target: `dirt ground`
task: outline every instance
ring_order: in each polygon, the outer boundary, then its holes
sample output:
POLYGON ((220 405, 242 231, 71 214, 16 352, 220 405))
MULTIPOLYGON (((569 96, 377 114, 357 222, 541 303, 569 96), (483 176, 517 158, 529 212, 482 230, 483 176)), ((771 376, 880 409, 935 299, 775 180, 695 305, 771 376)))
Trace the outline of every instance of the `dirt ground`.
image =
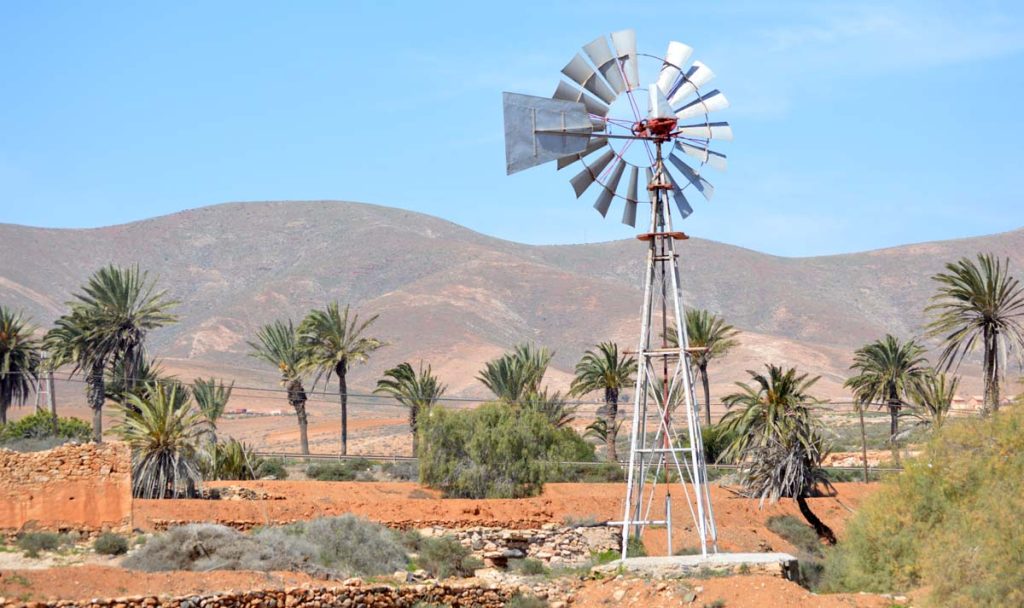
POLYGON ((843 607, 880 608, 891 606, 893 602, 888 598, 876 595, 856 594, 817 595, 790 581, 762 575, 728 577, 678 581, 661 581, 642 579, 587 581, 576 595, 575 608, 606 608, 610 606, 637 608, 669 606, 712 606, 719 600, 726 607, 761 608, 835 608, 843 607))
MULTIPOLYGON (((621 518, 623 484, 548 484, 541 497, 519 500, 448 500, 413 483, 284 481, 230 482, 268 493, 270 500, 175 501, 135 500, 135 526, 152 530, 159 522, 202 521, 246 522, 258 525, 352 512, 380 522, 413 526, 434 523, 532 526, 548 522, 562 522, 568 518, 606 520, 621 518)), ((324 583, 296 573, 209 572, 140 573, 119 569, 116 561, 105 558, 57 567, 45 562, 30 569, 16 560, 0 565, 0 595, 11 600, 33 601, 51 598, 76 599, 137 595, 174 596, 217 590, 268 588, 324 583)), ((892 603, 884 597, 867 595, 817 596, 791 582, 767 576, 740 576, 663 583, 634 579, 577 582, 574 607, 708 605, 719 599, 727 605, 772 608, 826 606, 884 607, 892 603)), ((765 520, 775 514, 800 515, 792 500, 760 509, 755 501, 734 495, 727 487, 712 487, 721 551, 796 551, 785 540, 766 529, 765 520)), ((810 499, 810 505, 841 537, 848 517, 873 488, 855 483, 837 484, 837 496, 810 499)), ((696 545, 686 512, 673 523, 676 549, 696 545)), ((666 552, 665 530, 651 529, 645 533, 645 544, 652 555, 666 552)))
POLYGON ((271 589, 312 583, 323 584, 303 574, 288 572, 217 571, 213 572, 165 572, 151 573, 126 570, 114 566, 80 565, 61 568, 18 570, 0 570, 0 594, 10 601, 39 601, 49 599, 67 599, 115 598, 138 595, 163 597, 207 593, 213 590, 224 591, 264 588, 271 589))
MULTIPOLYGON (((243 486, 267 493, 274 499, 255 501, 163 500, 136 500, 133 513, 135 526, 144 530, 152 530, 169 522, 211 521, 240 522, 262 525, 310 519, 320 516, 354 513, 383 523, 419 527, 445 522, 467 525, 490 525, 512 527, 527 527, 574 518, 601 521, 619 520, 622 516, 624 484, 547 484, 541 496, 518 500, 483 500, 441 499, 438 493, 409 482, 358 482, 263 481, 259 482, 228 482, 222 485, 243 486)), ((727 487, 712 486, 711 491, 719 533, 719 548, 723 551, 796 551, 787 542, 767 529, 765 523, 768 517, 779 514, 800 515, 794 501, 787 499, 759 510, 757 501, 738 496, 727 487)), ((836 496, 809 499, 810 507, 842 537, 847 519, 873 487, 856 483, 839 483, 836 496)), ((673 528, 674 549, 696 545, 689 515, 677 505, 673 528)), ((664 553, 667 548, 665 530, 648 529, 643 540, 652 554, 664 553)), ((660 487, 651 514, 662 517, 664 486, 660 487)))
MULTIPOLYGON (((111 566, 83 565, 57 569, 17 570, 0 571, 0 593, 10 601, 73 600, 135 596, 178 597, 218 590, 222 592, 258 589, 277 589, 304 585, 329 586, 329 582, 315 580, 301 574, 286 572, 263 573, 226 571, 149 573, 130 571, 111 566)), ((661 606, 708 606, 720 599, 727 607, 762 608, 789 608, 836 607, 882 608, 892 605, 892 601, 881 596, 864 594, 816 595, 794 583, 774 577, 751 575, 733 577, 660 582, 641 579, 590 581, 579 583, 572 605, 578 608, 604 608, 610 605, 637 608, 661 606)))

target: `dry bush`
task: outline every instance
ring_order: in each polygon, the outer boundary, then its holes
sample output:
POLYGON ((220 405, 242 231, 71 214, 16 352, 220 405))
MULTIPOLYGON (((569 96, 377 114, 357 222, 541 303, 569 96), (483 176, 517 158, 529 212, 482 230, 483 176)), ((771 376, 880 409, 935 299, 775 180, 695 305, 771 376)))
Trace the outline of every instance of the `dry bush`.
POLYGON ((883 483, 881 490, 867 500, 847 527, 846 540, 828 555, 826 567, 826 589, 835 590, 902 591, 921 586, 929 587, 931 603, 944 606, 997 606, 1024 605, 1024 525, 1024 462, 1024 406, 1018 406, 985 419, 949 422, 932 438, 922 456, 908 463, 904 473, 883 483))

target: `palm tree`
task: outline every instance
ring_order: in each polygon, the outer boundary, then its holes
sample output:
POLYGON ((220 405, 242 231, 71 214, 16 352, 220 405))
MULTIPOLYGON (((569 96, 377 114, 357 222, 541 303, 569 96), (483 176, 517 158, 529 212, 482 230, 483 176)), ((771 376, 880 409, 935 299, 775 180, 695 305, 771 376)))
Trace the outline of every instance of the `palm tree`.
POLYGON ((305 360, 298 341, 298 334, 291 320, 285 321, 277 320, 259 328, 256 333, 256 341, 246 342, 250 348, 250 356, 271 364, 281 373, 281 384, 286 390, 288 402, 296 413, 300 436, 300 450, 303 455, 309 455, 308 428, 308 418, 306 408, 307 396, 303 384, 303 371, 306 366, 305 360))
POLYGON ((68 304, 70 311, 58 319, 43 341, 47 349, 54 357, 54 366, 73 363, 72 375, 82 370, 86 375, 88 401, 93 411, 93 441, 102 442, 102 409, 106 398, 104 372, 109 369, 122 369, 130 390, 134 386, 146 359, 145 339, 149 331, 177 321, 169 311, 177 302, 167 298, 166 290, 156 290, 156 283, 148 281, 148 274, 137 267, 122 268, 111 265, 94 273, 68 304))
POLYGON ((521 404, 531 393, 539 392, 541 381, 554 354, 546 348, 536 348, 533 344, 525 343, 516 346, 514 350, 486 363, 484 368, 477 377, 499 400, 511 404, 521 404))
POLYGON ((233 389, 234 381, 226 385, 222 382, 212 377, 207 379, 197 378, 193 381, 191 392, 200 412, 208 425, 212 443, 217 444, 216 430, 218 421, 225 411, 233 389))
POLYGON ((314 385, 322 376, 328 383, 332 374, 338 378, 341 416, 341 455, 346 455, 348 438, 347 401, 348 394, 347 373, 351 364, 365 363, 373 352, 385 344, 377 338, 363 336, 364 332, 378 318, 376 314, 360 324, 357 314, 350 314, 349 305, 342 312, 335 301, 322 310, 312 310, 299 326, 299 343, 308 365, 318 370, 314 385))
POLYGON ((199 441, 205 430, 202 415, 192 407, 186 387, 176 383, 161 385, 151 385, 142 395, 131 393, 125 405, 117 406, 122 420, 111 430, 132 448, 132 482, 133 496, 140 498, 188 498, 198 496, 201 477, 198 447, 199 441))
POLYGON ((545 415, 555 428, 564 428, 569 426, 575 418, 576 407, 569 405, 558 390, 550 394, 546 388, 530 393, 518 404, 525 409, 532 409, 545 415))
POLYGON ((38 373, 41 363, 41 357, 38 343, 33 336, 34 328, 23 318, 22 314, 0 305, 0 425, 6 425, 8 408, 13 404, 23 405, 38 382, 38 373))
POLYGON ((446 385, 440 383, 437 377, 433 375, 429 364, 425 370, 421 361, 418 372, 414 371, 409 363, 403 362, 397 366, 385 371, 382 378, 378 381, 374 393, 390 394, 401 404, 409 409, 409 423, 412 434, 412 449, 414 457, 418 452, 418 420, 420 415, 424 413, 437 402, 447 389, 446 385))
POLYGON ((1009 275, 1009 259, 998 260, 991 254, 978 254, 976 263, 966 257, 945 266, 947 272, 936 274, 931 278, 941 285, 926 310, 936 316, 928 326, 928 337, 941 337, 943 348, 938 365, 946 371, 957 368, 967 354, 975 351, 980 341, 983 352, 984 413, 998 410, 1000 397, 1000 381, 1004 373, 1004 360, 1012 353, 1021 367, 1024 348, 1024 327, 1020 324, 1024 313, 1024 290, 1017 279, 1009 275))
POLYGON ((148 359, 141 362, 133 373, 126 370, 126 364, 123 360, 107 370, 105 374, 104 384, 105 398, 109 401, 123 405, 127 403, 129 394, 136 394, 142 396, 149 387, 178 381, 176 377, 167 375, 157 359, 148 359))
MULTIPOLYGON (((924 356, 925 349, 914 340, 902 341, 888 333, 884 338, 868 344, 855 351, 852 369, 860 372, 846 381, 844 385, 854 391, 861 419, 862 435, 864 434, 863 409, 869 405, 884 400, 890 412, 890 443, 895 463, 899 463, 898 439, 900 410, 911 386, 926 373, 929 364, 924 356)), ((866 446, 864 458, 866 464, 866 446)))
POLYGON ((812 411, 818 401, 808 392, 820 377, 808 378, 808 374, 798 374, 795 368, 784 369, 769 363, 767 375, 748 370, 754 384, 736 383, 741 390, 726 396, 723 400, 729 410, 717 426, 723 432, 730 434, 734 438, 723 454, 741 463, 743 486, 747 493, 764 501, 776 502, 780 497, 791 497, 796 500, 802 514, 820 536, 832 545, 836 540, 833 531, 813 513, 805 499, 818 491, 819 486, 831 487, 820 465, 827 452, 822 436, 820 423, 812 411))
POLYGON ((628 355, 620 355, 617 344, 610 342, 604 342, 597 345, 597 350, 587 350, 575 368, 575 376, 570 387, 570 395, 580 397, 588 393, 600 390, 604 391, 605 415, 598 418, 605 421, 603 428, 608 461, 617 462, 616 439, 619 426, 616 421, 618 413, 618 402, 622 389, 633 385, 637 368, 636 358, 628 355))
POLYGON ((944 423, 950 412, 960 380, 958 376, 951 376, 933 369, 929 369, 911 387, 909 393, 912 402, 915 407, 909 410, 909 415, 918 420, 917 424, 934 429, 940 428, 944 423))
MULTIPOLYGON (((685 322, 687 331, 688 347, 691 351, 691 362, 696 368, 701 380, 704 395, 705 413, 705 425, 712 425, 710 407, 710 387, 708 373, 708 367, 711 360, 722 358, 740 342, 734 338, 740 333, 733 326, 725 323, 724 319, 704 309, 685 309, 685 322)), ((674 347, 678 347, 678 336, 673 327, 666 335, 668 343, 674 347)))

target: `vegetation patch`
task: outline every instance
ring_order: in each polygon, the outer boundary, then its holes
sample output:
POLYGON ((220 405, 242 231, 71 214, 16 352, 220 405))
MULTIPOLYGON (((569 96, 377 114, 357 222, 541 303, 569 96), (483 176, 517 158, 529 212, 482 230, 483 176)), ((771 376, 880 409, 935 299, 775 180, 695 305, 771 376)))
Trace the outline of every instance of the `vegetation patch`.
POLYGON ((368 460, 364 459, 355 459, 336 462, 316 463, 309 465, 306 470, 307 477, 313 480, 322 481, 344 481, 367 480, 373 479, 370 473, 373 464, 368 460))
POLYGON ((474 410, 458 412, 435 406, 419 422, 420 482, 440 490, 448 497, 473 498, 520 498, 539 494, 550 473, 549 460, 596 460, 594 449, 570 428, 558 428, 547 412, 535 408, 498 402, 485 404, 474 410))
POLYGON ((470 549, 464 546, 455 538, 448 536, 421 538, 419 545, 418 565, 437 578, 447 578, 453 576, 472 576, 475 569, 483 567, 482 561, 471 555, 470 549))
POLYGON ((123 536, 115 533, 105 532, 98 537, 94 542, 93 547, 96 553, 104 555, 119 555, 127 553, 129 546, 128 540, 123 536))
POLYGON ((381 525, 351 515, 319 519, 285 526, 264 528, 247 535, 225 526, 209 524, 193 524, 177 527, 153 537, 124 560, 125 568, 149 571, 196 570, 248 570, 263 571, 286 570, 305 572, 313 576, 327 578, 343 576, 372 576, 388 574, 406 567, 408 560, 405 550, 394 533, 381 525))
POLYGON ((892 592, 923 586, 930 588, 931 600, 936 605, 1001 606, 1024 604, 1024 527, 1011 522, 1024 521, 1024 457, 1024 408, 1019 404, 1011 409, 980 420, 950 421, 940 429, 926 447, 923 456, 907 463, 905 473, 886 480, 881 489, 867 500, 847 526, 846 540, 827 555, 825 590, 892 592))
POLYGON ((24 553, 28 557, 34 558, 39 556, 42 551, 55 551, 61 548, 73 544, 70 536, 53 532, 26 532, 18 537, 17 541, 17 545, 24 553))

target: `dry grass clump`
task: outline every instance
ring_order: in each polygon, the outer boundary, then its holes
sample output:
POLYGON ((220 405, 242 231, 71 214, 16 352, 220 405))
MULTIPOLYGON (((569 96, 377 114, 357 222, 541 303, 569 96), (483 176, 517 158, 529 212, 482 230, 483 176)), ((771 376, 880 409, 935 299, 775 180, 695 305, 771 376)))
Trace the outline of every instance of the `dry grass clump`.
POLYGON ((405 567, 409 559, 394 533, 381 525, 350 515, 322 518, 308 522, 261 529, 247 535, 225 526, 210 524, 191 524, 174 528, 149 540, 125 559, 123 565, 127 568, 148 571, 188 570, 197 571, 222 570, 243 570, 266 571, 285 570, 298 571, 322 578, 339 578, 388 574, 405 567))

